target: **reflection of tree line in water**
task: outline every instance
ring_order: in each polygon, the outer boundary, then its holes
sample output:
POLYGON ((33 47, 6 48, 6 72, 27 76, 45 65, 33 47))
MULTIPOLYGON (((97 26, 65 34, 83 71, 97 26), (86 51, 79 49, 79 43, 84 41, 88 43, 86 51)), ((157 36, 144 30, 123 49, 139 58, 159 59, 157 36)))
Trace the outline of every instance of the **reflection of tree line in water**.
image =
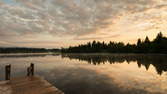
POLYGON ((64 57, 68 57, 70 59, 78 59, 80 61, 86 61, 90 64, 99 65, 99 64, 103 64, 107 63, 107 62, 111 64, 118 63, 124 63, 126 61, 128 64, 132 62, 137 62, 139 69, 142 65, 145 66, 146 70, 148 70, 150 65, 152 64, 155 68, 157 72, 157 73, 161 75, 163 72, 167 71, 167 60, 166 55, 140 55, 142 54, 138 55, 131 55, 133 54, 125 55, 121 54, 123 55, 116 54, 118 55, 90 55, 76 54, 78 55, 74 54, 62 54, 63 59, 64 57))

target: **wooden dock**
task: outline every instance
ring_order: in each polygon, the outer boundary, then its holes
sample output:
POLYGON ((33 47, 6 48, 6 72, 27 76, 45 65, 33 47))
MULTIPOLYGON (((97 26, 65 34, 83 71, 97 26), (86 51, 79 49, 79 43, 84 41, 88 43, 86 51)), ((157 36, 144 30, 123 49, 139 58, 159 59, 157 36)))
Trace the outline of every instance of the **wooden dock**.
POLYGON ((43 77, 35 76, 25 76, 27 77, 22 77, 10 79, 11 80, 0 81, 0 94, 64 94, 63 92, 52 85, 47 81, 42 78, 43 77))

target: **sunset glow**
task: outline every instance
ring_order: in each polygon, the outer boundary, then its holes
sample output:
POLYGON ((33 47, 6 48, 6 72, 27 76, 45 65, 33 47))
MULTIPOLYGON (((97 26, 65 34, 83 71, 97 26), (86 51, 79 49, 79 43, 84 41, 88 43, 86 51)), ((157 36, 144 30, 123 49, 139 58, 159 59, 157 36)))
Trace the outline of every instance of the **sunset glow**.
POLYGON ((157 33, 162 32, 167 37, 167 0, 0 0, 0 47, 35 47, 54 48, 67 47, 71 45, 75 45, 95 40, 103 41, 107 42, 112 41, 121 41, 127 43, 136 43, 138 38, 144 39, 147 35, 151 40, 156 37, 157 33))

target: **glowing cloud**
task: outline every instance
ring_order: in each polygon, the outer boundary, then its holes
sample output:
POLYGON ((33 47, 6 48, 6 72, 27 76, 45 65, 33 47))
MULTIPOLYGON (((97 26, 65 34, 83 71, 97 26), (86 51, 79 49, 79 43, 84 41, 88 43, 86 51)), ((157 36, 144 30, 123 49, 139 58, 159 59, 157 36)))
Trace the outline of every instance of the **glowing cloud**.
POLYGON ((94 40, 108 41, 112 40, 113 41, 120 41, 134 43, 138 38, 142 38, 147 35, 153 38, 160 31, 167 35, 166 29, 167 21, 166 17, 167 11, 166 13, 167 7, 167 1, 163 0, 0 0, 0 46, 10 46, 42 47, 50 47, 48 48, 67 46, 71 45, 75 45, 81 43, 94 40))

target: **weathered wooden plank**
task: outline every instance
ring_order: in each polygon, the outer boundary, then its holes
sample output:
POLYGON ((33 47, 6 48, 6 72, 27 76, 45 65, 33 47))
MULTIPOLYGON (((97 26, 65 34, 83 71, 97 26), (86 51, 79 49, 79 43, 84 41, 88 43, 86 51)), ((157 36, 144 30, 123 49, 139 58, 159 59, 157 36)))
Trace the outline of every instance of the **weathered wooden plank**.
POLYGON ((14 78, 10 80, 10 83, 13 84, 17 84, 26 82, 30 82, 38 80, 39 81, 40 80, 44 80, 42 78, 35 76, 31 76, 29 77, 24 77, 14 78))
POLYGON ((4 81, 0 82, 0 94, 64 94, 63 92, 59 90, 48 82, 40 77, 35 76, 31 76, 29 77, 25 77, 15 78, 8 81, 4 81))

